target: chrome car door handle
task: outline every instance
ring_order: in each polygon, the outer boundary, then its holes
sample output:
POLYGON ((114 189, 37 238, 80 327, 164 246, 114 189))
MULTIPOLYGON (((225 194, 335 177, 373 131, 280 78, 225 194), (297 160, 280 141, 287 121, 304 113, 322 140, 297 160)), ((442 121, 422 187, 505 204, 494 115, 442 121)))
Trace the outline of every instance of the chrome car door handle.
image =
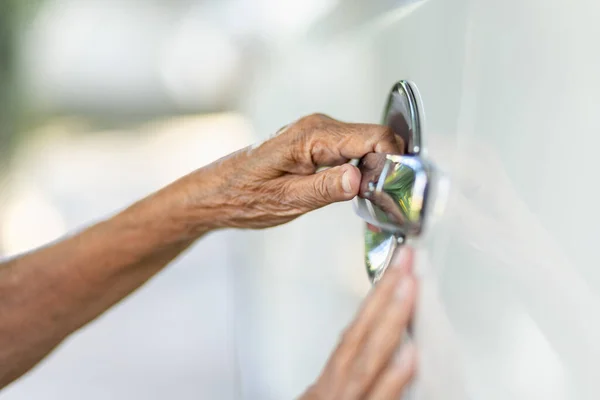
POLYGON ((385 154, 369 153, 357 163, 362 175, 360 191, 354 203, 357 214, 366 222, 365 239, 365 261, 370 280, 374 283, 380 278, 390 262, 396 247, 407 239, 419 237, 426 229, 439 177, 437 169, 424 155, 423 133, 424 119, 423 108, 419 93, 413 82, 400 81, 393 88, 389 96, 384 115, 383 122, 402 138, 405 144, 405 154, 385 154))

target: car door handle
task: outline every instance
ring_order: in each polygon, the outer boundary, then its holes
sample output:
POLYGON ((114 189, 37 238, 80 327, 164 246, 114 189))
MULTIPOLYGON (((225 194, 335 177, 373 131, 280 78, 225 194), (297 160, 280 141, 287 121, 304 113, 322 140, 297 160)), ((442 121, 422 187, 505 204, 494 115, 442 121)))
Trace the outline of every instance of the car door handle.
POLYGON ((356 212, 366 223, 365 238, 365 262, 370 280, 375 284, 388 266, 397 247, 407 240, 419 237, 428 227, 432 205, 436 197, 441 175, 433 163, 426 158, 424 148, 424 114, 422 102, 416 84, 403 80, 392 87, 384 112, 383 123, 391 128, 394 133, 402 138, 405 145, 404 154, 388 154, 370 153, 357 162, 362 175, 359 195, 354 202, 356 212))

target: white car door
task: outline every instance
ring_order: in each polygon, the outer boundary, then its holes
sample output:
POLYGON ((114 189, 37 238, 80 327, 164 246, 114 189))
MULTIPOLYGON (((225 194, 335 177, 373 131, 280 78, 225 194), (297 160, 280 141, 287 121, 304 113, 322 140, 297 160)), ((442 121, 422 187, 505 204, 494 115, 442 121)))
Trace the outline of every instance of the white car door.
MULTIPOLYGON (((450 176, 452 187, 445 213, 426 238, 417 243, 422 286, 416 334, 421 356, 420 373, 412 395, 418 399, 593 399, 600 395, 600 373, 594 362, 600 353, 600 280, 597 245, 599 211, 595 206, 599 191, 594 187, 595 149, 600 142, 599 125, 600 52, 594 44, 599 36, 600 4, 591 0, 566 3, 558 0, 455 0, 343 2, 326 18, 314 26, 303 40, 287 43, 258 78, 244 105, 259 132, 273 132, 297 116, 318 111, 348 121, 379 122, 389 89, 401 78, 414 82, 421 92, 427 124, 424 134, 429 158, 450 176)), ((321 210, 284 227, 257 234, 248 246, 263 248, 254 268, 238 275, 239 348, 243 394, 247 398, 290 398, 298 394, 316 377, 341 332, 369 288, 363 262, 363 224, 346 203, 321 210)))

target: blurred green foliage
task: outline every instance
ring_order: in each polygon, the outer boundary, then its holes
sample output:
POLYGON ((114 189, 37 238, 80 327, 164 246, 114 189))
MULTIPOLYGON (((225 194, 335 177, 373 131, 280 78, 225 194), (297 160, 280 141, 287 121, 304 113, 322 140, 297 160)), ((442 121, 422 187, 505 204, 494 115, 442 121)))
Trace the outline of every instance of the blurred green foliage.
POLYGON ((36 11, 43 0, 0 0, 0 174, 5 171, 9 156, 16 142, 17 136, 20 131, 19 127, 22 122, 20 102, 16 77, 17 68, 16 49, 18 36, 22 31, 26 23, 34 17, 36 11))
POLYGON ((16 30, 18 14, 17 10, 18 4, 16 1, 8 0, 1 0, 0 3, 0 171, 4 170, 11 145, 15 135, 16 123, 16 94, 14 77, 15 67, 15 47, 16 30))

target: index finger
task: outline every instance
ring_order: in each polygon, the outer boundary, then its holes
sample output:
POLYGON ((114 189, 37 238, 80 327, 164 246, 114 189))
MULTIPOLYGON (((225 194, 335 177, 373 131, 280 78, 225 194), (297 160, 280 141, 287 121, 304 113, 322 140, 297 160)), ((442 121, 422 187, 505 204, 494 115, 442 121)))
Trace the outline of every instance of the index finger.
POLYGON ((301 119, 290 126, 276 138, 272 144, 281 145, 284 140, 290 152, 289 157, 291 164, 288 172, 303 174, 314 173, 319 167, 340 165, 352 159, 357 159, 374 152, 379 153, 400 154, 404 152, 404 140, 398 135, 394 133, 390 127, 373 124, 345 123, 321 114, 315 114, 301 119))
POLYGON ((404 153, 404 140, 389 127, 375 124, 345 123, 331 119, 331 123, 324 125, 322 129, 315 130, 309 138, 313 162, 319 166, 326 165, 337 165, 346 162, 351 159, 358 159, 370 153, 379 153, 400 154, 404 153))
MULTIPOLYGON (((355 319, 345 332, 326 369, 338 376, 344 376, 350 374, 355 366, 356 358, 362 349, 382 315, 391 305, 397 287, 403 279, 411 275, 414 253, 410 247, 401 249, 391 265, 369 295, 355 319)), ((386 354, 379 354, 385 358, 386 354)))

